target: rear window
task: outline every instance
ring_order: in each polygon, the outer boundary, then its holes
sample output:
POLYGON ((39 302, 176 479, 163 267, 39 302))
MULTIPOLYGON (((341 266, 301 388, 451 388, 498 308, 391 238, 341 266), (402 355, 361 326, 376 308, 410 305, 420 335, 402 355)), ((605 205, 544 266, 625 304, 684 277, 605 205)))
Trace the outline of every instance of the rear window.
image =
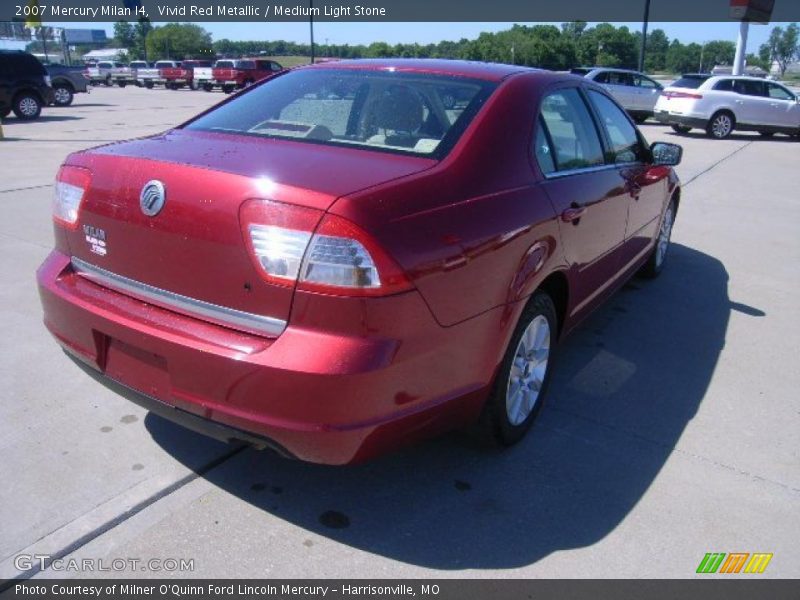
POLYGON ((709 77, 700 75, 685 75, 673 83, 672 83, 670 87, 676 87, 683 88, 696 89, 700 87, 709 77))
POLYGON ((228 60, 221 60, 216 62, 215 67, 220 68, 233 68, 234 64, 234 61, 228 60))
POLYGON ((146 62, 142 61, 140 62, 136 62, 136 61, 130 63, 130 67, 133 68, 143 68, 148 66, 146 62))
POLYGON ((323 69, 302 69, 277 76, 190 123, 187 129, 236 133, 254 136, 289 139, 313 143, 356 147, 436 157, 444 155, 461 134, 496 85, 488 82, 447 76, 374 71, 323 69), (449 102, 455 96, 459 102, 449 102))
POLYGON ((169 68, 173 67, 173 63, 169 61, 160 61, 155 63, 155 68, 169 68))

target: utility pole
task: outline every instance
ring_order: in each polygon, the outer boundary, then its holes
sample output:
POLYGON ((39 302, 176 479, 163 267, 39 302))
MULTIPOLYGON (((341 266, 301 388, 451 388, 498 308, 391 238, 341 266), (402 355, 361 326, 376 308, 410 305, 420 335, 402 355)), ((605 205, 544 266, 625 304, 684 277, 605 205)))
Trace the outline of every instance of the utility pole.
POLYGON ((645 0, 645 8, 644 13, 641 46, 639 58, 638 71, 643 72, 644 70, 645 58, 647 34, 649 18, 650 4, 650 0, 645 0))
POLYGON ((310 12, 310 45, 311 59, 311 63, 314 64, 315 60, 314 35, 313 0, 309 0, 310 12))
POLYGON ((740 23, 739 32, 732 74, 735 75, 742 75, 744 71, 746 53, 747 41, 749 30, 749 21, 743 19, 740 23))

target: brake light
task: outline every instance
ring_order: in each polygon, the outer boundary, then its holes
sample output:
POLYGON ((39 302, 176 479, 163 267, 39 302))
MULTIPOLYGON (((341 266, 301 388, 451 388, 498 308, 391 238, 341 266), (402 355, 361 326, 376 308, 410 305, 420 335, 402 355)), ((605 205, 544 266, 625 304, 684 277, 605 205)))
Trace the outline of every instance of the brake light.
POLYGON ((667 91, 669 92, 664 92, 664 96, 668 98, 679 98, 698 99, 702 99, 703 95, 701 94, 685 92, 681 92, 667 91))
POLYGON ((318 210, 267 201, 251 200, 244 204, 241 211, 242 228, 250 252, 262 277, 270 283, 329 294, 364 296, 382 296, 408 290, 412 286, 401 269, 370 235, 350 221, 334 215, 324 215, 318 210))
POLYGON ((64 165, 59 170, 54 188, 53 215, 55 222, 70 228, 75 228, 78 219, 81 203, 91 180, 91 172, 87 169, 68 165, 64 165))

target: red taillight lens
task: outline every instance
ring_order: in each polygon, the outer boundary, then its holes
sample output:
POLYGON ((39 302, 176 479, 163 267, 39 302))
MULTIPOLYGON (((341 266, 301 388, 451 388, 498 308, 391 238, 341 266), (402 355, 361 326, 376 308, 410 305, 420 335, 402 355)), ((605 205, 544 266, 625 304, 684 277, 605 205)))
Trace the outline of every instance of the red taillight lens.
POLYGON ((409 290, 411 285, 404 272, 370 235, 350 221, 335 215, 327 214, 312 238, 302 265, 299 288, 327 293, 364 296, 382 296, 409 290))
POLYGON ((703 95, 701 94, 685 92, 673 92, 665 92, 664 96, 668 98, 679 98, 698 99, 702 99, 703 95))
POLYGON ((73 230, 76 226, 81 204, 86 191, 89 187, 91 179, 91 173, 88 169, 67 165, 63 165, 59 171, 55 181, 53 204, 53 217, 56 222, 73 230))
POLYGON ((298 285, 299 289, 339 295, 376 296, 389 295, 410 289, 411 285, 404 273, 371 236, 350 221, 334 215, 325 215, 320 224, 323 213, 318 210, 262 200, 251 200, 244 204, 240 214, 243 233, 251 255, 264 279, 271 283, 286 286, 298 285))

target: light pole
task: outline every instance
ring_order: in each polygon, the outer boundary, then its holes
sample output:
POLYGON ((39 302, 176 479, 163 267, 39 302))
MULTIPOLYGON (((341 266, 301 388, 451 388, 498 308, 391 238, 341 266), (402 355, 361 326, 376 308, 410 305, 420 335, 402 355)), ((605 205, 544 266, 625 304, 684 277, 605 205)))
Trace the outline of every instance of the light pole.
POLYGON ((310 41, 311 63, 314 64, 315 60, 314 35, 314 23, 313 16, 314 12, 313 7, 313 0, 309 0, 310 12, 309 16, 310 18, 310 41))
POLYGON ((643 22, 642 36, 638 70, 643 73, 644 70, 647 35, 650 7, 650 0, 645 0, 645 6, 643 22))

